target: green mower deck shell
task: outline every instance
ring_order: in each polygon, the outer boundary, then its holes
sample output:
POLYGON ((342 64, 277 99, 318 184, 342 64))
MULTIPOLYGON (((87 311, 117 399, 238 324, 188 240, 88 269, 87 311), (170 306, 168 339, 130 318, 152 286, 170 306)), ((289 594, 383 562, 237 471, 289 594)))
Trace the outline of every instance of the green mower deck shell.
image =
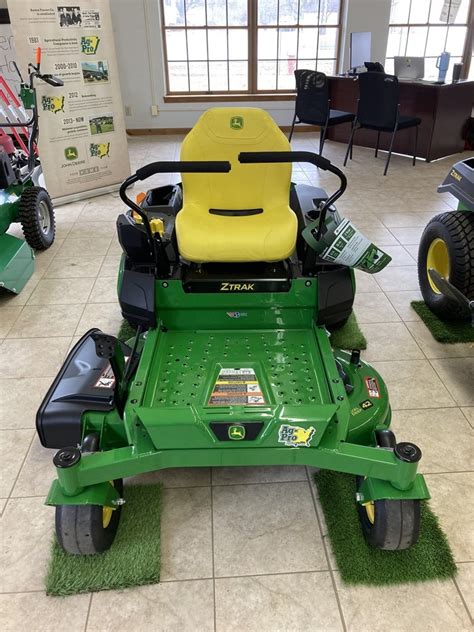
POLYGON ((4 233, 0 235, 0 286, 14 293, 18 294, 27 283, 34 271, 34 253, 30 246, 23 240, 9 234, 4 233))
POLYGON ((20 198, 24 189, 24 185, 13 185, 0 191, 0 235, 4 234, 7 231, 11 224, 18 221, 20 198))
POLYGON ((316 280, 295 279, 288 293, 185 294, 180 280, 156 281, 156 291, 159 325, 142 336, 143 346, 138 367, 127 394, 122 418, 116 408, 109 413, 87 412, 82 416, 83 436, 99 431, 102 451, 87 455, 70 467, 57 469, 58 478, 48 495, 47 504, 106 504, 110 501, 97 485, 107 481, 165 468, 258 465, 305 465, 360 475, 376 481, 364 491, 366 500, 382 499, 427 498, 429 494, 415 463, 401 461, 392 451, 376 447, 375 430, 389 427, 391 417, 387 391, 379 373, 363 362, 351 363, 349 352, 332 349, 327 329, 315 325, 316 280), (264 401, 259 405, 212 405, 212 394, 221 369, 252 369, 264 401), (348 393, 335 363, 335 357, 344 369, 353 388, 348 393), (238 428, 236 440, 231 438, 230 428, 238 428))

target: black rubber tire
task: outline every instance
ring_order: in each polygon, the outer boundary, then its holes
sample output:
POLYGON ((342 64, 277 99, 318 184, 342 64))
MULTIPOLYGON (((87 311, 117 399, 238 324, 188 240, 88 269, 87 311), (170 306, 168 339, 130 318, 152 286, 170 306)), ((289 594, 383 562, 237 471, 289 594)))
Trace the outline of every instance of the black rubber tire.
MULTIPOLYGON (((68 553, 75 555, 91 555, 103 552, 110 548, 115 538, 120 519, 122 506, 118 506, 113 512, 109 525, 104 529, 102 520, 103 512, 102 506, 94 505, 56 505, 55 526, 57 540, 62 549, 68 553)), ((117 479, 113 482, 120 495, 123 495, 123 484, 122 479, 117 479)))
MULTIPOLYGON (((366 541, 375 548, 386 550, 405 550, 416 544, 419 537, 421 518, 421 504, 419 500, 375 500, 374 505, 374 524, 369 520, 365 507, 357 502, 357 506, 361 527, 366 541)), ((357 488, 364 478, 358 477, 357 488)))
POLYGON ((45 250, 49 248, 54 241, 55 235, 55 219, 53 206, 49 194, 44 188, 33 186, 25 189, 21 196, 19 207, 19 220, 21 224, 25 238, 30 247, 37 250, 45 250), (43 230, 40 219, 41 204, 46 206, 49 217, 49 228, 45 231, 43 230))
POLYGON ((447 246, 449 255, 450 271, 449 281, 466 296, 474 301, 474 213, 468 212, 453 211, 439 214, 431 219, 424 231, 420 241, 418 257, 418 274, 420 287, 423 298, 428 307, 439 317, 444 320, 460 320, 469 319, 468 311, 444 295, 434 292, 430 285, 427 270, 427 257, 430 244, 437 238, 443 239, 447 246))

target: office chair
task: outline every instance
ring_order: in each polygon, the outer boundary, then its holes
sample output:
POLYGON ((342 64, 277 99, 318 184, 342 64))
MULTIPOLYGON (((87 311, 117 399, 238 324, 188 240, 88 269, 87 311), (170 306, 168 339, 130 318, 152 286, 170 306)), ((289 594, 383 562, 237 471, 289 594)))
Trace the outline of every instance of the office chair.
POLYGON ((415 166, 418 135, 418 127, 422 120, 418 117, 401 115, 399 104, 399 86, 397 77, 377 72, 367 72, 358 76, 360 95, 358 102, 357 113, 353 122, 351 134, 344 161, 345 167, 348 157, 352 158, 352 151, 355 132, 362 128, 377 130, 377 141, 375 151, 375 158, 378 154, 380 132, 392 132, 391 139, 383 176, 385 176, 390 162, 395 135, 398 130, 415 127, 415 138, 413 160, 415 166))
POLYGON ((334 125, 350 122, 354 121, 354 114, 345 111, 335 110, 330 108, 329 88, 327 77, 324 73, 304 69, 294 71, 296 82, 296 91, 297 91, 294 116, 289 137, 290 142, 294 131, 295 124, 303 123, 321 126, 319 149, 321 155, 326 137, 328 127, 334 125))
POLYGON ((369 72, 380 72, 384 73, 385 72, 384 68, 382 64, 378 62, 364 62, 364 65, 368 73, 369 72))

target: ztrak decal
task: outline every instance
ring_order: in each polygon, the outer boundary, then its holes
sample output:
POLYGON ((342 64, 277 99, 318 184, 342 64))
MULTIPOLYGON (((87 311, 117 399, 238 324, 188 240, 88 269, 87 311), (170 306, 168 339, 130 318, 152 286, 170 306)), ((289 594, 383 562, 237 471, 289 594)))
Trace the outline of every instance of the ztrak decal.
POLYGON ((90 143, 90 153, 91 157, 96 157, 101 158, 109 156, 110 142, 105 143, 90 143))
POLYGON ((82 36, 81 39, 81 50, 83 54, 90 55, 95 54, 99 45, 100 39, 98 36, 82 36))
POLYGON ((365 383, 366 387, 369 397, 374 398, 380 398, 380 391, 377 379, 374 377, 366 377, 365 379, 365 383))
POLYGON ((221 284, 220 291, 255 291, 255 283, 240 283, 222 282, 221 284))
POLYGON ((278 436, 278 442, 283 443, 289 447, 310 447, 312 439, 315 433, 315 428, 311 426, 307 428, 304 428, 299 426, 285 425, 280 425, 278 436))
POLYGON ((44 111, 49 111, 53 113, 64 112, 64 108, 65 96, 42 96, 42 107, 44 111))
POLYGON ((459 182, 461 182, 462 178, 462 176, 453 168, 450 174, 451 176, 459 182))

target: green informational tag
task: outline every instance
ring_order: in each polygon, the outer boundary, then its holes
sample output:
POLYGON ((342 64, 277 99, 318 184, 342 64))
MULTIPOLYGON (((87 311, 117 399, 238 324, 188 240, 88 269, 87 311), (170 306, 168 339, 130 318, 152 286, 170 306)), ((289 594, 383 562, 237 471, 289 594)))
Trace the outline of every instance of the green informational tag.
POLYGON ((391 257, 366 238, 352 223, 349 219, 340 219, 336 213, 331 213, 327 215, 323 233, 318 242, 316 238, 318 232, 319 224, 317 220, 308 225, 301 234, 310 247, 317 253, 319 257, 329 262, 359 269, 371 274, 379 272, 391 261, 391 257))
POLYGON ((22 102, 25 109, 28 110, 32 109, 34 102, 34 91, 23 84, 20 89, 20 97, 22 102))

